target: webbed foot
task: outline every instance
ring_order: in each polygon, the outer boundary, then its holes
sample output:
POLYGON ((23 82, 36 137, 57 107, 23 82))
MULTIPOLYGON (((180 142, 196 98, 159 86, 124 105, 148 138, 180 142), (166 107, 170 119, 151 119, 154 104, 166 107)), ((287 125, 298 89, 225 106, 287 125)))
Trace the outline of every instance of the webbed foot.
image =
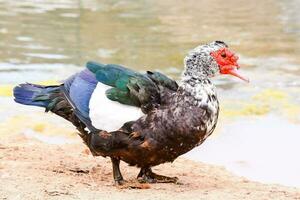
POLYGON ((176 183, 178 182, 178 178, 176 177, 169 177, 161 175, 156 174, 153 172, 152 172, 151 168, 142 168, 140 172, 137 177, 139 182, 142 183, 176 183))

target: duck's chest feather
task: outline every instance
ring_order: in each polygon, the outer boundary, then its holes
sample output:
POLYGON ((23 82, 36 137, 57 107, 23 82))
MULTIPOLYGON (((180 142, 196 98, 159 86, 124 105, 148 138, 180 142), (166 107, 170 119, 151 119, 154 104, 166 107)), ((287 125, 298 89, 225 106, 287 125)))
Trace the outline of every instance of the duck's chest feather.
MULTIPOLYGON (((126 161, 132 164, 136 162, 141 166, 145 165, 152 166, 165 162, 172 161, 181 155, 187 152, 203 142, 212 132, 216 125, 218 114, 218 103, 215 108, 214 105, 207 105, 206 103, 197 101, 193 95, 188 95, 183 91, 178 91, 183 93, 174 96, 172 104, 165 107, 154 111, 136 121, 132 127, 134 131, 139 134, 142 141, 138 146, 135 144, 129 146, 128 150, 132 156, 126 161), (129 159, 136 157, 137 155, 139 159, 132 161, 129 159)), ((127 160, 124 156, 123 160, 127 160)))
POLYGON ((206 130, 205 138, 209 136, 213 131, 216 125, 218 119, 219 109, 219 104, 218 100, 215 86, 211 83, 209 79, 204 80, 198 80, 190 81, 184 84, 179 88, 179 92, 184 95, 179 95, 178 98, 184 100, 177 100, 178 104, 182 104, 187 107, 187 106, 191 107, 195 110, 190 113, 192 118, 196 118, 194 116, 198 109, 203 110, 206 114, 198 121, 202 123, 199 128, 202 130, 206 130))

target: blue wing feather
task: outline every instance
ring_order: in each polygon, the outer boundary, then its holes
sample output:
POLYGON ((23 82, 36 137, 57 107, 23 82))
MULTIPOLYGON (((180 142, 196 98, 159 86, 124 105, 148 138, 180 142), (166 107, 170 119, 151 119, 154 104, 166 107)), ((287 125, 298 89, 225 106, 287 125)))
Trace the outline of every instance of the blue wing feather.
POLYGON ((97 81, 95 75, 91 72, 89 70, 85 69, 71 77, 64 82, 65 91, 67 91, 70 99, 74 105, 80 112, 85 118, 89 118, 89 102, 93 92, 96 87, 97 83, 97 81))

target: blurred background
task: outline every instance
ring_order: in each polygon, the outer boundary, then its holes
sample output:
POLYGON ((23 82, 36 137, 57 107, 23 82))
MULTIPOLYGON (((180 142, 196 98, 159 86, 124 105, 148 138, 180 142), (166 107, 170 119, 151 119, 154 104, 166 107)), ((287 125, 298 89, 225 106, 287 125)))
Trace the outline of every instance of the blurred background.
POLYGON ((233 78, 225 76, 214 78, 214 82, 217 86, 222 109, 216 132, 205 143, 185 156, 194 160, 222 165, 236 174, 258 181, 288 185, 300 187, 300 162, 298 154, 300 149, 300 0, 266 0, 262 1, 230 0, 226 1, 216 0, 191 0, 179 1, 139 0, 135 1, 125 0, 24 0, 20 1, 0 0, 0 139, 16 133, 27 137, 56 145, 80 141, 76 135, 76 130, 67 122, 51 114, 44 114, 42 109, 19 105, 13 102, 12 89, 15 85, 24 82, 30 82, 42 84, 56 84, 76 72, 84 68, 86 62, 92 60, 108 63, 122 64, 139 71, 152 70, 160 71, 178 80, 182 70, 184 57, 189 50, 199 45, 216 40, 223 40, 239 55, 242 72, 251 79, 250 85, 233 78))

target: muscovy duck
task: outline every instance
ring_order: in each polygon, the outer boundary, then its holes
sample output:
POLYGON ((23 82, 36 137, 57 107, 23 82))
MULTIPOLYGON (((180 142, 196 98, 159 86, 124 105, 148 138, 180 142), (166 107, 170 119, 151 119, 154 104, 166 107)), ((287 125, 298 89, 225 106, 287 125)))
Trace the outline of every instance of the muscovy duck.
POLYGON ((50 111, 73 123, 78 130, 84 142, 95 156, 107 156, 111 158, 115 183, 121 185, 124 181, 119 166, 121 160, 131 165, 141 168, 138 180, 146 182, 177 182, 177 177, 167 177, 153 173, 151 167, 167 162, 172 162, 179 156, 199 145, 212 133, 216 126, 219 112, 219 105, 215 88, 211 82, 210 78, 218 74, 230 74, 246 81, 249 81, 236 71, 240 67, 237 63, 238 57, 228 49, 228 45, 221 41, 215 41, 206 45, 199 46, 189 52, 184 61, 185 68, 182 74, 180 85, 161 73, 148 71, 144 74, 132 70, 119 65, 88 62, 86 69, 72 76, 60 85, 45 86, 27 83, 14 87, 15 102, 23 104, 44 107, 46 112, 50 111))

